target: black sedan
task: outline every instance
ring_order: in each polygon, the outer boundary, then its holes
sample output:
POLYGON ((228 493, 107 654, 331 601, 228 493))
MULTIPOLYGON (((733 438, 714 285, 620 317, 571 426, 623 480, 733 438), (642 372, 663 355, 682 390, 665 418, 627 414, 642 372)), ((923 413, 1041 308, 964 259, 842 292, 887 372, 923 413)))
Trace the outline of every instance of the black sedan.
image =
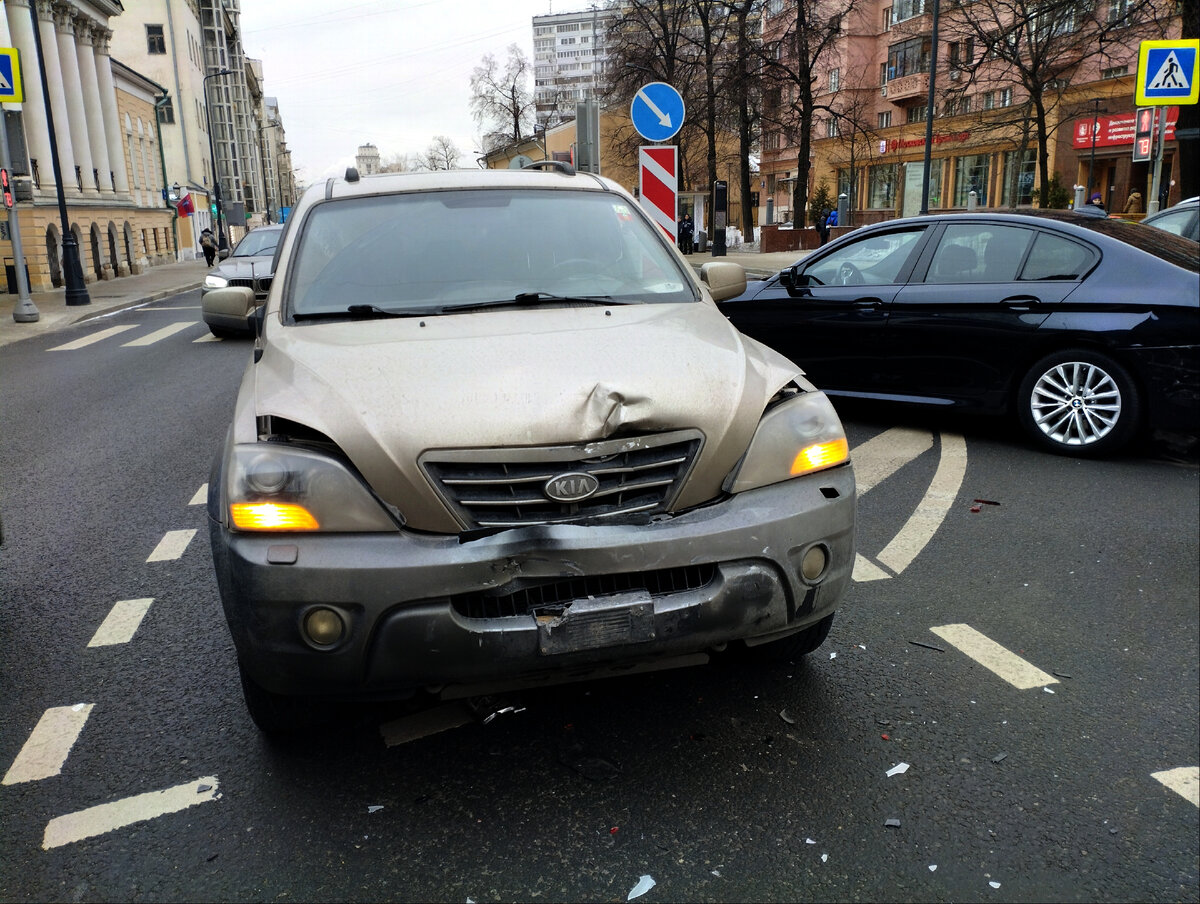
POLYGON ((1146 428, 1195 434, 1200 419, 1200 243, 1117 220, 1084 218, 1069 212, 1042 212, 1035 216, 998 213, 956 214, 900 219, 858 229, 719 307, 738 329, 796 360, 827 394, 999 413, 1014 412, 1031 438, 1052 451, 1076 455, 1109 455, 1146 428))

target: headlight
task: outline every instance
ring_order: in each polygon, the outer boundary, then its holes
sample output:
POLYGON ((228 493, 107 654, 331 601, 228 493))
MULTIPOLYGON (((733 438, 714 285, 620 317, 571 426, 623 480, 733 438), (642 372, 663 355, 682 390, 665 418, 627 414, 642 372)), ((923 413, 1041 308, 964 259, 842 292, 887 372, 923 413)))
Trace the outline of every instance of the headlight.
POLYGON ((227 278, 216 275, 210 274, 204 278, 204 286, 208 288, 224 288, 229 285, 229 281, 227 278))
POLYGON ((360 479, 340 462, 316 451, 283 447, 269 443, 235 445, 227 463, 225 483, 227 512, 232 529, 243 531, 312 532, 392 532, 398 529, 396 522, 374 497, 360 479))
POLYGON ((771 484, 841 464, 849 459, 848 444, 840 420, 828 398, 822 392, 805 392, 771 409, 762 418, 745 456, 727 481, 726 490, 735 493, 771 484))

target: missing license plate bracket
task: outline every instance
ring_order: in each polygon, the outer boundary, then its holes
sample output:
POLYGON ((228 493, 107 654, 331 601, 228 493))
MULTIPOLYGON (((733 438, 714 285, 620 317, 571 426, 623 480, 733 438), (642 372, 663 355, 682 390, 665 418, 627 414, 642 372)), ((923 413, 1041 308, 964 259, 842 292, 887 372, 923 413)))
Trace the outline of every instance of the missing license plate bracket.
POLYGON ((539 651, 542 655, 555 655, 626 644, 647 642, 655 639, 654 608, 650 594, 645 589, 598 598, 592 597, 573 601, 559 617, 538 619, 539 651))

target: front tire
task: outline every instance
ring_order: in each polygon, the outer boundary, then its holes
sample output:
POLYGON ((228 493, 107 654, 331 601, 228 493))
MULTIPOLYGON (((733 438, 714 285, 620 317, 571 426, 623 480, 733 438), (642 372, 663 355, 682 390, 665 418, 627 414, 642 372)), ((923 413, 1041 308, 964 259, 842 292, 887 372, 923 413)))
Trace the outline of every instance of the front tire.
POLYGON ((752 646, 745 646, 746 653, 751 657, 766 660, 797 659, 815 652, 826 640, 834 620, 834 612, 812 625, 778 640, 752 646))
POLYGON ((329 723, 332 716, 329 705, 304 697, 295 697, 276 694, 265 689, 254 680, 239 663, 239 669, 245 704, 254 723, 263 733, 272 736, 285 736, 320 727, 329 723))
POLYGON ((1017 396, 1017 414, 1023 428, 1038 445, 1057 454, 1092 457, 1113 454, 1132 439, 1141 417, 1141 400, 1136 386, 1125 367, 1103 353, 1082 349, 1067 349, 1044 357, 1033 365, 1022 381, 1017 396))

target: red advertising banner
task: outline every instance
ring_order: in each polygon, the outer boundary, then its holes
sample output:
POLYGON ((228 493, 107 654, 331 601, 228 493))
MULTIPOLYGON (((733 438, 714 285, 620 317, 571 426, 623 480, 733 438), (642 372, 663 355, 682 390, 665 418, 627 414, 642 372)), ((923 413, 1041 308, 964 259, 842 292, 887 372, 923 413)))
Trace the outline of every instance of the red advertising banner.
MULTIPOLYGON (((1135 138, 1135 112, 1112 115, 1102 114, 1095 117, 1096 133, 1095 147, 1099 148, 1121 146, 1133 146, 1135 138)), ((1077 150, 1090 149, 1092 145, 1091 134, 1093 118, 1089 116, 1076 120, 1073 129, 1073 148, 1077 150)), ((1174 131, 1180 108, 1176 106, 1166 108, 1167 116, 1167 128, 1165 140, 1169 141, 1174 139, 1174 131)))

